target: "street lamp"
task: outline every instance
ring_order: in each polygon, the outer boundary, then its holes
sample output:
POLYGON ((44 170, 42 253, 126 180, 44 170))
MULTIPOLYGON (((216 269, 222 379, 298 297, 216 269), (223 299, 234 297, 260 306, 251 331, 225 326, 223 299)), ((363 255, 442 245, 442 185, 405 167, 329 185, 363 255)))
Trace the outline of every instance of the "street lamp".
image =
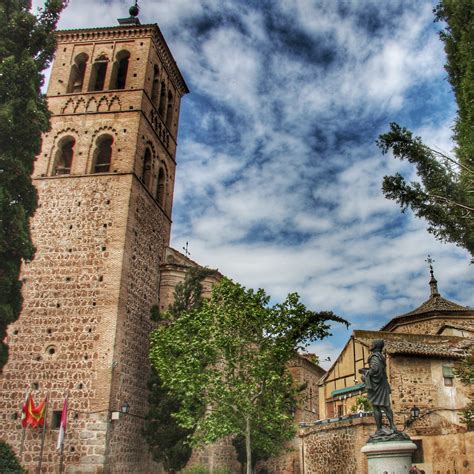
POLYGON ((127 401, 124 401, 124 402, 121 407, 121 412, 124 414, 128 414, 130 409, 130 406, 127 401))
POLYGON ((414 406, 413 406, 410 413, 411 413, 411 416, 412 420, 416 420, 420 415, 420 410, 416 405, 414 406))

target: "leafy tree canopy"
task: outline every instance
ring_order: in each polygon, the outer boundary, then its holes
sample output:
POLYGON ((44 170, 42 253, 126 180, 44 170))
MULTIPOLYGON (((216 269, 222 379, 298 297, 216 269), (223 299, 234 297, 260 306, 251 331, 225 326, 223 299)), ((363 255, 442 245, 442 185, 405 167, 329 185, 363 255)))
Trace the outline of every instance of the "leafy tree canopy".
MULTIPOLYGON (((144 435, 147 441, 155 461, 162 463, 164 468, 169 472, 182 469, 188 461, 192 453, 192 449, 187 441, 193 430, 179 426, 172 413, 178 412, 181 406, 179 400, 164 387, 156 370, 152 367, 152 374, 149 384, 150 393, 149 400, 149 410, 145 426, 144 435)), ((168 311, 163 315, 159 314, 156 305, 151 311, 153 320, 160 320, 164 324, 179 317, 184 312, 196 311, 202 307, 202 281, 209 275, 215 274, 215 271, 200 267, 189 269, 184 281, 176 285, 174 293, 174 300, 168 311)), ((204 406, 196 405, 195 410, 203 412, 204 406)))
POLYGON ((377 143, 384 153, 391 151, 396 158, 409 161, 415 165, 420 182, 407 183, 400 174, 384 177, 383 190, 386 197, 399 203, 404 212, 409 206, 418 217, 425 218, 429 225, 428 230, 441 240, 454 243, 466 249, 474 256, 474 3, 470 0, 442 0, 434 10, 437 21, 446 21, 446 28, 439 34, 444 43, 447 57, 446 71, 456 99, 458 110, 456 121, 454 126, 455 156, 452 157, 424 145, 420 137, 414 137, 410 131, 392 122, 389 133, 381 134, 377 143))
POLYGON ((180 408, 174 415, 181 426, 193 430, 190 443, 197 445, 214 442, 229 435, 245 437, 248 473, 251 468, 251 451, 257 451, 262 455, 274 455, 281 451, 285 442, 294 436, 295 429, 292 414, 295 404, 296 389, 286 368, 289 361, 312 341, 329 335, 330 322, 348 323, 331 312, 316 312, 308 310, 300 301, 296 293, 290 294, 283 303, 269 307, 269 298, 263 290, 248 290, 224 277, 213 289, 211 299, 203 301, 200 309, 182 312, 179 317, 160 327, 152 334, 150 358, 164 385, 180 402, 180 408), (205 410, 195 409, 204 406, 205 410))
POLYGON ((16 457, 13 451, 9 445, 2 441, 0 441, 0 472, 6 474, 26 474, 26 470, 22 468, 21 464, 16 457))
POLYGON ((461 421, 467 424, 474 423, 474 397, 472 392, 472 388, 474 384, 474 347, 471 347, 469 352, 459 365, 455 368, 455 373, 459 378, 463 384, 471 388, 471 395, 470 400, 466 406, 461 410, 461 421))
MULTIPOLYGON (((0 341, 4 339, 7 325, 17 319, 22 306, 21 284, 18 280, 21 260, 31 260, 34 255, 34 248, 30 238, 29 219, 35 212, 37 201, 36 191, 32 184, 31 177, 35 156, 40 153, 41 143, 41 134, 49 130, 49 114, 45 97, 40 91, 45 77, 41 72, 50 64, 55 48, 55 39, 53 34, 60 14, 67 1, 47 0, 37 17, 30 12, 31 2, 26 0, 3 0, 0 4, 0 341)), ((0 343, 0 368, 5 364, 8 354, 6 345, 0 343)))

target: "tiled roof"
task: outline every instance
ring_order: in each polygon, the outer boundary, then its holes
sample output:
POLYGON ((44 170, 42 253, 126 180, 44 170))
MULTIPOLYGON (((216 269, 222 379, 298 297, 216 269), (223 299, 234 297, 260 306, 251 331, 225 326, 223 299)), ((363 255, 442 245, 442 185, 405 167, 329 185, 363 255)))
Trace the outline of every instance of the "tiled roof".
POLYGON ((462 306, 444 298, 438 294, 430 297, 430 298, 415 309, 411 311, 398 316, 393 317, 390 321, 381 328, 382 331, 391 328, 398 322, 405 319, 410 320, 420 319, 416 316, 432 315, 438 313, 443 313, 448 314, 451 316, 455 313, 461 313, 460 316, 467 315, 468 312, 474 315, 474 310, 471 308, 462 306))
POLYGON ((376 331, 372 331, 354 330, 354 338, 369 348, 375 339, 383 339, 385 343, 385 350, 390 354, 406 354, 430 357, 462 358, 466 354, 470 347, 474 346, 474 338, 466 338, 454 336, 430 335, 426 335, 399 333, 376 331))

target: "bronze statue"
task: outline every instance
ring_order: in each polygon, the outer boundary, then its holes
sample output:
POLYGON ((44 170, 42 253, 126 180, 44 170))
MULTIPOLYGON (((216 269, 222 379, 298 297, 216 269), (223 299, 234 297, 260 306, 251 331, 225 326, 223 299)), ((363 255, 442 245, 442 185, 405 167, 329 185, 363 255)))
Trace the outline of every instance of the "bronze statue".
POLYGON ((398 431, 394 423, 394 417, 391 405, 390 397, 391 389, 388 381, 386 369, 386 361, 382 351, 384 347, 384 340, 374 340, 370 349, 371 353, 368 359, 369 368, 358 370, 362 375, 362 379, 366 386, 368 399, 372 404, 377 430, 375 434, 370 437, 371 441, 378 440, 401 438, 407 438, 403 434, 398 431), (383 414, 385 414, 389 424, 389 428, 383 427, 383 414))

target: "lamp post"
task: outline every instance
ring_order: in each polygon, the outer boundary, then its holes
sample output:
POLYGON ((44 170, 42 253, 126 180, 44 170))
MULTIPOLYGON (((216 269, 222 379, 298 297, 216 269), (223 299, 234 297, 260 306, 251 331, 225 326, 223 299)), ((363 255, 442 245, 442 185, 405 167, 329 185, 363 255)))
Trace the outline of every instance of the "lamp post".
POLYGON ((124 401, 124 402, 121 407, 121 413, 126 414, 128 414, 130 409, 130 406, 127 401, 124 401))
POLYGON ((413 406, 410 413, 411 413, 411 417, 413 421, 420 417, 420 410, 416 405, 414 406, 413 406))

